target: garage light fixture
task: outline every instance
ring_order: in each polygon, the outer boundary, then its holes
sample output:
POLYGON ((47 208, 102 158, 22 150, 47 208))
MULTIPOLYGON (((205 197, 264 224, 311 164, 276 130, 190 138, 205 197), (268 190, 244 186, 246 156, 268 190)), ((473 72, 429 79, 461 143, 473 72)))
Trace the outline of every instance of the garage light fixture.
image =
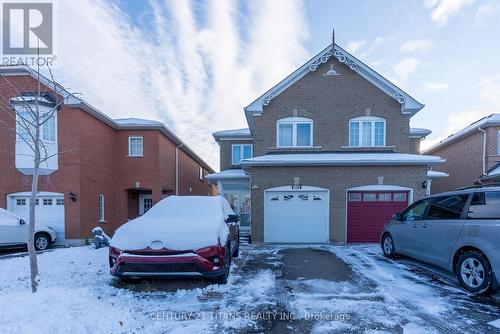
POLYGON ((68 195, 69 199, 73 202, 76 202, 77 198, 76 199, 76 194, 72 192, 69 192, 68 195))

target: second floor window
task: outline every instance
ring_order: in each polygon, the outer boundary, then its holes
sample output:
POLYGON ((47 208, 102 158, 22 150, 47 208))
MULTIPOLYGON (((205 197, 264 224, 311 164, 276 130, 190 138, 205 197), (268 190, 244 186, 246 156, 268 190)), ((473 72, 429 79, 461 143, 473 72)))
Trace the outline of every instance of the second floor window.
POLYGON ((133 136, 129 137, 129 150, 128 155, 132 157, 142 157, 144 152, 143 151, 143 137, 137 136, 133 136))
POLYGON ((252 144, 233 144, 232 147, 232 164, 235 165, 239 164, 243 159, 247 159, 252 157, 252 144))
POLYGON ((56 142, 56 120, 54 115, 52 115, 52 116, 44 121, 42 128, 42 136, 44 141, 55 142, 56 142))
POLYGON ((300 117, 289 117, 278 120, 277 125, 277 147, 311 147, 313 144, 313 123, 311 119, 300 117))
POLYGON ((349 146, 356 147, 367 147, 386 146, 386 124, 385 119, 378 117, 367 116, 363 117, 354 118, 349 121, 349 146))
MULTIPOLYGON (((30 112, 24 111, 16 111, 17 115, 16 116, 16 131, 18 136, 18 140, 22 140, 31 142, 33 137, 35 136, 35 128, 32 124, 36 122, 35 118, 30 112)), ((57 142, 56 115, 56 113, 52 114, 47 120, 48 113, 42 113, 39 124, 41 124, 40 131, 41 140, 47 142, 51 142, 53 143, 57 142)))

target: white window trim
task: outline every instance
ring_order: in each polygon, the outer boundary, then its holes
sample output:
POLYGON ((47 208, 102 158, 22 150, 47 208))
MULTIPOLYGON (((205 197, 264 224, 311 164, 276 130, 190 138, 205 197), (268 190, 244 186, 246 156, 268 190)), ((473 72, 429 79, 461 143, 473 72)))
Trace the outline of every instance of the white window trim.
POLYGON ((144 155, 144 137, 142 136, 129 136, 128 139, 128 156, 131 157, 143 157, 144 155), (132 154, 131 149, 131 143, 132 139, 141 139, 142 143, 142 154, 132 154))
POLYGON ((104 223, 102 222, 106 222, 105 217, 105 199, 104 195, 100 194, 99 197, 99 204, 98 208, 99 212, 99 222, 104 223))
POLYGON ((253 144, 247 143, 243 143, 245 144, 232 144, 231 147, 231 164, 234 165, 239 165, 242 159, 243 152, 244 150, 244 146, 250 146, 250 157, 253 157, 253 144), (237 162, 235 162, 234 156, 233 151, 234 153, 234 147, 235 147, 238 146, 240 147, 240 160, 237 162))
MULTIPOLYGON (((55 141, 44 139, 44 125, 45 123, 40 126, 40 139, 42 142, 53 143, 58 143, 58 124, 57 109, 52 116, 55 120, 54 125, 55 129, 55 141)), ((25 112, 28 113, 30 112, 21 110, 23 108, 16 108, 14 112, 16 117, 16 141, 21 142, 26 141, 22 139, 20 133, 21 122, 19 113, 25 112)), ((40 113, 42 119, 45 114, 52 112, 52 109, 43 106, 39 106, 40 113)))
POLYGON ((386 121, 384 118, 373 116, 364 116, 360 117, 353 118, 349 120, 348 128, 349 138, 348 136, 349 143, 349 147, 357 147, 361 148, 372 147, 386 147, 386 131, 387 133, 386 121), (363 132, 363 122, 371 122, 371 141, 372 145, 368 146, 362 146, 363 132), (375 122, 383 122, 384 126, 383 141, 383 145, 375 145, 375 122), (354 146, 351 140, 351 123, 358 123, 358 141, 359 145, 354 146))
POLYGON ((204 176, 203 172, 204 170, 202 166, 199 166, 199 179, 200 181, 204 181, 204 176))
POLYGON ((309 118, 301 117, 289 117, 283 118, 278 120, 276 124, 276 147, 281 148, 306 148, 313 147, 313 120, 309 118), (306 146, 297 146, 297 124, 310 124, 310 145, 306 146), (279 141, 279 127, 283 124, 292 124, 292 146, 280 146, 279 141))

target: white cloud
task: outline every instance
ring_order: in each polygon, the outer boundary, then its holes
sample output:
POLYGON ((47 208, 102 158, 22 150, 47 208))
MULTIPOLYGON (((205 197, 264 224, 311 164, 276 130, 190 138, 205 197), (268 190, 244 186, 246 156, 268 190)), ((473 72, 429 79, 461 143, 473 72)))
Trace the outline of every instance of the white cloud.
POLYGON ((424 84, 425 88, 429 89, 430 90, 444 90, 449 88, 449 86, 447 83, 435 82, 428 82, 424 84))
POLYGON ((402 83, 406 82, 410 75, 414 73, 417 69, 420 63, 419 59, 412 57, 408 57, 395 64, 393 68, 393 71, 396 76, 396 81, 402 83))
POLYGON ((477 10, 475 14, 474 25, 476 27, 484 27, 489 20, 497 13, 500 12, 500 3, 498 3, 488 2, 488 3, 481 5, 477 10))
POLYGON ((482 78, 479 83, 479 87, 480 93, 479 95, 483 100, 488 101, 493 108, 492 112, 500 112, 500 73, 496 74, 493 74, 482 78))
POLYGON ((66 1, 57 2, 58 28, 56 34, 58 60, 54 71, 58 80, 67 87, 83 93, 86 100, 111 117, 141 117, 163 121, 198 154, 214 167, 218 166, 218 148, 211 136, 212 131, 246 126, 243 108, 305 61, 308 55, 304 47, 308 32, 302 0, 257 1, 249 3, 249 13, 237 15, 237 3, 230 0, 218 0, 200 4, 183 1, 151 1, 148 16, 149 29, 141 29, 131 24, 130 17, 111 1, 66 1), (195 14, 195 8, 205 15, 200 21, 195 14), (239 29, 244 21, 244 35, 239 29))
POLYGON ((477 105, 468 106, 461 110, 453 113, 447 120, 446 124, 439 132, 435 133, 433 138, 426 140, 422 143, 422 148, 424 149, 429 147, 450 135, 459 131, 474 122, 484 117, 494 113, 500 113, 500 96, 498 93, 500 90, 500 73, 496 73, 482 78, 479 82, 477 86, 479 93, 479 97, 477 105))
POLYGON ((351 53, 354 53, 363 47, 367 43, 366 40, 358 40, 356 41, 352 41, 348 42, 347 47, 346 45, 346 50, 351 53))
POLYGON ((474 3, 476 0, 424 0, 424 6, 432 10, 431 13, 431 19, 440 26, 446 24, 449 18, 453 16, 459 12, 463 8, 474 3))
POLYGON ((432 45, 432 44, 429 40, 421 39, 414 39, 416 40, 411 40, 403 44, 400 49, 403 51, 408 52, 425 51, 429 49, 432 45))

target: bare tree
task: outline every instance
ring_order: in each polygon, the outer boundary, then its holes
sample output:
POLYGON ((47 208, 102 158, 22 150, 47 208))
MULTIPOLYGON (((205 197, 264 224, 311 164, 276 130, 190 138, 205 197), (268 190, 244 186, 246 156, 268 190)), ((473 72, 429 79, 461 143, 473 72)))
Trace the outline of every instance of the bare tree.
POLYGON ((41 165, 63 152, 52 153, 45 142, 41 137, 43 126, 48 122, 52 122, 58 110, 70 98, 76 96, 66 90, 55 81, 51 68, 47 66, 49 78, 40 75, 40 64, 36 70, 28 69, 35 76, 36 86, 32 86, 32 77, 25 82, 30 91, 21 91, 14 80, 9 79, 8 74, 0 73, 0 78, 10 89, 6 96, 0 96, 0 108, 13 118, 15 125, 12 129, 12 122, 0 121, 13 131, 19 140, 25 143, 31 152, 33 159, 31 190, 29 209, 28 242, 28 246, 31 280, 31 287, 33 294, 37 291, 39 276, 34 236, 35 228, 35 212, 36 198, 38 191, 38 184, 41 165), (44 83, 40 82, 43 77, 44 83))

